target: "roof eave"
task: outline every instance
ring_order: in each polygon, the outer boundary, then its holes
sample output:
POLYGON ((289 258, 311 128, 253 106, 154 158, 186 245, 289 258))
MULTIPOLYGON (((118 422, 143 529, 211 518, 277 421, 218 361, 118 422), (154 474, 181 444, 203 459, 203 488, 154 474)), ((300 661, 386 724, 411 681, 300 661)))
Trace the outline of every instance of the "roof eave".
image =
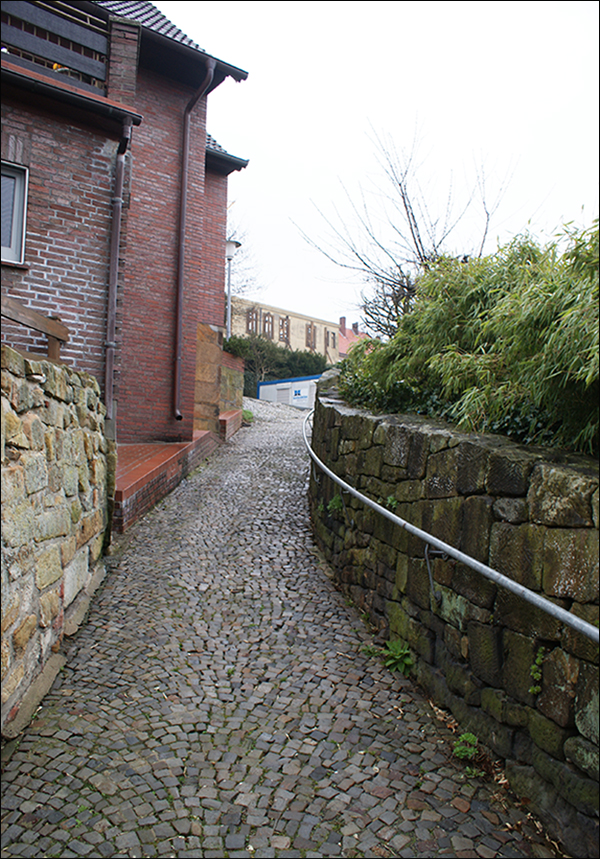
POLYGON ((164 46, 179 53, 192 61, 200 61, 205 62, 209 59, 214 59, 216 63, 215 74, 213 85, 209 88, 208 93, 213 90, 228 76, 233 78, 237 83, 246 80, 248 76, 248 72, 232 65, 224 62, 203 51, 187 46, 161 34, 155 32, 141 25, 143 37, 151 41, 155 41, 164 46))
POLYGON ((248 166, 249 160, 238 158, 227 153, 217 151, 207 148, 206 151, 206 167, 222 174, 228 175, 232 172, 241 170, 248 166))

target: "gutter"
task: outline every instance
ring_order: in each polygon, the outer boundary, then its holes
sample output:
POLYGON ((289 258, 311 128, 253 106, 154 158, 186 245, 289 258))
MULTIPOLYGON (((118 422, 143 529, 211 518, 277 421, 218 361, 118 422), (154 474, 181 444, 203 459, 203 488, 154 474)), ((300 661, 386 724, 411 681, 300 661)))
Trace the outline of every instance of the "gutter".
POLYGON ((198 100, 206 94, 213 80, 217 61, 209 57, 206 64, 207 68, 206 75, 201 85, 186 106, 183 117, 181 172, 181 187, 179 221, 178 258, 176 302, 175 353, 173 398, 173 417, 179 421, 183 419, 181 411, 181 382, 183 301, 184 295, 185 233, 186 226, 189 159, 190 117, 192 111, 198 100))
POLYGON ((119 255, 121 232, 123 195, 125 164, 125 154, 131 138, 131 131, 132 121, 130 116, 123 121, 122 134, 117 151, 113 205, 112 210, 109 267, 107 313, 105 365, 105 403, 107 410, 107 420, 114 421, 114 401, 113 397, 114 381, 114 359, 116 347, 115 337, 116 331, 117 295, 119 265, 119 255))
POLYGON ((104 117, 124 123, 128 120, 135 125, 139 125, 142 120, 142 116, 130 107, 102 96, 78 88, 65 82, 56 76, 55 80, 51 77, 23 67, 2 57, 2 84, 10 84, 56 101, 63 102, 104 117))

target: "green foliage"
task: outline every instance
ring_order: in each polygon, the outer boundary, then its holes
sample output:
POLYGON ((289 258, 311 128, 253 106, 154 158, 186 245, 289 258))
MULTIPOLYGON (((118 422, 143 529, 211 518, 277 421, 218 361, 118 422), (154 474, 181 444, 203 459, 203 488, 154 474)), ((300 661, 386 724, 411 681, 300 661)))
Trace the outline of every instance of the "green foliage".
POLYGON ((560 239, 544 247, 528 236, 519 237, 493 255, 465 262, 448 258, 437 259, 419 278, 414 311, 402 317, 397 333, 389 342, 364 341, 356 345, 343 363, 340 381, 341 393, 347 401, 387 412, 410 411, 451 420, 466 430, 507 434, 518 441, 570 448, 577 451, 597 453, 599 376, 598 337, 598 222, 586 232, 568 228, 560 239))
POLYGON ((319 375, 327 368, 326 356, 306 351, 298 350, 293 351, 279 346, 271 340, 255 335, 240 337, 235 335, 224 342, 224 350, 245 360, 244 396, 256 397, 257 383, 264 381, 273 381, 279 379, 319 375))
POLYGON ((529 689, 529 693, 535 695, 539 694, 541 690, 541 686, 539 682, 542 678, 542 668, 541 668, 545 652, 544 647, 539 647, 536 658, 530 669, 530 674, 535 682, 529 689))
POLYGON ((242 412, 242 420, 248 423, 252 423, 254 419, 254 416, 251 410, 243 409, 242 412))
POLYGON ((344 505, 342 497, 340 494, 336 494, 329 502, 327 505, 327 511, 330 513, 343 511, 344 505))
POLYGON ((381 658, 383 652, 381 648, 375 645, 371 644, 365 644, 360 647, 360 651, 366 655, 370 657, 381 658))
POLYGON ((474 734, 466 732, 460 735, 457 741, 455 741, 453 749, 453 755, 457 758, 462 760, 466 759, 471 761, 478 753, 478 739, 474 734))
POLYGON ((383 663, 389 670, 402 672, 405 676, 409 675, 413 662, 408 645, 404 642, 400 640, 387 641, 382 656, 383 663))

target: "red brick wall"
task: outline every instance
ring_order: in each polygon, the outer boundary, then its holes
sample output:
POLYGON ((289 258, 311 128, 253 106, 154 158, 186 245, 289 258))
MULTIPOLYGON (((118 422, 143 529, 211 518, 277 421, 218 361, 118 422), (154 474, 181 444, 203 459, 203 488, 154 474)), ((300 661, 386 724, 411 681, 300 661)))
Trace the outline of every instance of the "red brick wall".
POLYGON ((203 300, 202 235, 204 215, 205 99, 198 103, 192 112, 184 290, 183 335, 183 355, 181 375, 181 410, 184 420, 176 421, 173 415, 174 344, 177 277, 177 231, 179 212, 182 117, 193 90, 182 92, 181 86, 142 68, 138 78, 136 107, 144 117, 142 125, 134 130, 131 148, 133 178, 127 224, 126 263, 123 268, 119 319, 116 385, 118 438, 120 442, 176 441, 192 439, 196 353, 196 326, 203 300))
MULTIPOLYGON (((56 112, 22 102, 17 105, 9 97, 2 102, 2 158, 30 168, 25 255, 26 270, 2 265, 2 291, 45 315, 57 315, 71 330, 70 342, 60 350, 67 364, 95 375, 103 386, 106 295, 113 171, 117 146, 117 135, 112 140, 106 131, 85 126, 66 116, 58 122, 56 112)), ((20 350, 46 353, 46 337, 3 318, 2 323, 2 341, 20 350)))
POLYGON ((222 366, 232 369, 239 372, 243 373, 245 368, 245 363, 244 359, 224 351, 222 354, 222 366))
MULTIPOLYGON (((192 112, 183 321, 183 357, 181 371, 181 422, 173 417, 178 224, 180 193, 180 160, 183 111, 194 91, 142 68, 138 74, 136 108, 144 117, 141 127, 133 128, 126 183, 119 273, 115 394, 118 440, 122 442, 172 441, 191 440, 193 431, 198 322, 222 327, 224 314, 226 203, 227 177, 210 174, 204 186, 206 101, 199 102, 192 112)), ((56 114, 41 107, 16 106, 9 101, 4 106, 3 157, 31 167, 26 250, 27 270, 2 267, 3 290, 42 313, 58 315, 72 330, 71 342, 61 351, 66 361, 95 375, 103 388, 106 305, 113 177, 118 136, 67 118, 56 121, 56 114)), ((17 349, 45 352, 46 339, 3 319, 3 338, 17 349)))
POLYGON ((226 275, 225 264, 225 251, 227 220, 227 177, 207 170, 205 195, 206 199, 205 232, 203 262, 204 287, 201 314, 199 321, 224 327, 226 275))

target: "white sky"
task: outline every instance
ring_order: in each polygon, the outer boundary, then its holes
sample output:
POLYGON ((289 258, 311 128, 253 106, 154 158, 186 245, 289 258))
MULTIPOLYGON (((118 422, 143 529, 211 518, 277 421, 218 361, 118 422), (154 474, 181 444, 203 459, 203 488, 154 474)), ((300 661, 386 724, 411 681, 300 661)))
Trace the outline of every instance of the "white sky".
MULTIPOLYGON (((327 241, 328 229, 316 208, 335 221, 337 211, 352 232, 355 218, 343 187, 359 202, 361 186, 375 214, 382 195, 389 190, 378 167, 375 137, 390 140, 399 152, 414 152, 415 173, 432 214, 442 214, 451 183, 458 209, 475 184, 478 170, 485 175, 488 200, 493 202, 503 184, 508 184, 491 229, 488 251, 527 228, 542 239, 550 238, 565 221, 587 226, 598 216, 598 4, 594 2, 451 2, 214 2, 156 2, 158 8, 208 53, 249 72, 248 80, 237 84, 229 78, 208 97, 208 130, 231 154, 251 160, 246 170, 230 175, 229 197, 237 225, 246 233, 246 242, 256 261, 260 301, 333 321, 344 314, 350 322, 359 320, 360 280, 327 261, 301 237, 297 225, 319 244, 327 241)), ((449 251, 470 252, 480 236, 479 224, 464 220, 449 251)))

